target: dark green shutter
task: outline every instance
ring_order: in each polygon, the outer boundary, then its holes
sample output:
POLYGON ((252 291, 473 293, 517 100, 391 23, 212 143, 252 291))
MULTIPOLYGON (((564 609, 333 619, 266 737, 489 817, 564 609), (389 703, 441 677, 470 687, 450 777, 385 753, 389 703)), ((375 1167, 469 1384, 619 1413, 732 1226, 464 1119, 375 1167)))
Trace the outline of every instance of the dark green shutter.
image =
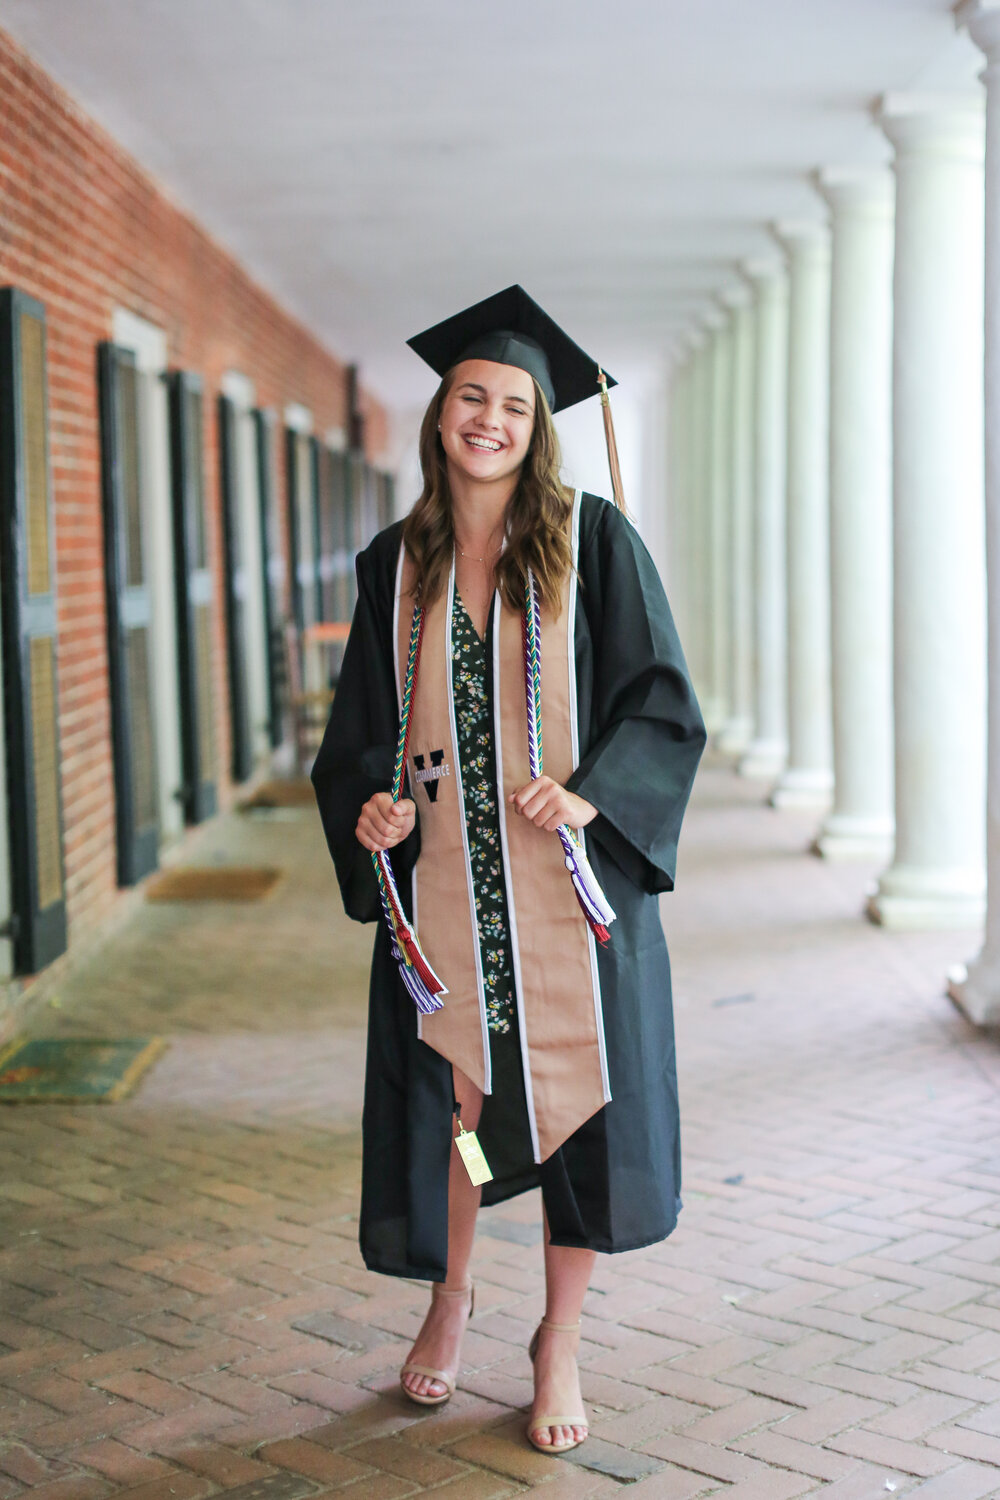
POLYGON ((171 454, 183 778, 183 803, 186 821, 193 824, 213 815, 217 807, 213 672, 213 579, 207 547, 204 480, 203 389, 200 376, 179 370, 169 375, 171 454))
POLYGON ((151 605, 145 550, 141 484, 139 375, 131 352, 103 342, 98 348, 99 366, 106 588, 112 735, 117 822, 118 880, 124 887, 135 883, 158 865, 159 823, 150 651, 151 605))
POLYGON ((274 482, 273 416, 267 411, 259 408, 253 411, 255 429, 263 575, 263 595, 267 649, 268 724, 270 743, 273 749, 283 742, 282 687, 285 673, 283 624, 285 611, 284 588, 286 572, 280 532, 274 482))
POLYGON ((253 752, 247 674, 246 578, 241 541, 238 483, 237 414, 234 402, 223 394, 219 396, 219 443, 225 565, 225 592, 231 735, 232 747, 231 772, 234 783, 249 780, 253 770, 253 752))
POLYGON ((16 973, 36 973, 65 951, 67 944, 62 811, 59 766, 55 544, 48 447, 44 306, 15 288, 0 291, 0 490, 5 716, 8 786, 14 794, 7 797, 12 893, 11 932, 16 973))

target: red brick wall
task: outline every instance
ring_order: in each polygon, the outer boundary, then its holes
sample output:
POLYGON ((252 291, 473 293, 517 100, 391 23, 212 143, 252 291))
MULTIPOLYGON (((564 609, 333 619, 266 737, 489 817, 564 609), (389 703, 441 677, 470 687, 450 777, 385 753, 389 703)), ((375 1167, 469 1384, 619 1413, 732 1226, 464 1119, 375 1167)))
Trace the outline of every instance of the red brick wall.
MULTIPOLYGON (((116 899, 115 833, 105 625, 96 344, 111 337, 113 307, 125 307, 166 331, 170 366, 200 371, 206 381, 206 487, 218 601, 216 662, 220 774, 225 776, 229 753, 219 493, 214 402, 224 370, 236 368, 254 381, 258 404, 278 408, 293 400, 311 408, 317 432, 346 424, 344 367, 193 220, 175 206, 152 178, 13 42, 0 30, 0 285, 14 284, 45 303, 47 318, 49 428, 56 524, 62 784, 66 833, 67 889, 71 933, 101 917, 116 899)), ((386 414, 366 398, 367 436, 372 456, 385 446, 386 414)), ((285 517, 285 496, 278 493, 279 512, 285 517)))

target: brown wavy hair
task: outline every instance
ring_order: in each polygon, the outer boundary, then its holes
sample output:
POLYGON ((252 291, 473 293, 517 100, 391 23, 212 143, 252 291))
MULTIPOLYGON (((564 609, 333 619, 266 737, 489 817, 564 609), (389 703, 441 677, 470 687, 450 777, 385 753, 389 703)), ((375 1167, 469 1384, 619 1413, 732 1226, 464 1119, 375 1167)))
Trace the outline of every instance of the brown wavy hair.
MULTIPOLYGON (((506 545, 495 567, 496 586, 504 602, 516 609, 523 609, 528 567, 534 574, 542 603, 556 615, 560 613, 562 584, 572 565, 569 525, 572 509, 572 492, 560 481, 561 451, 548 403, 537 381, 533 381, 535 396, 534 428, 516 488, 509 502, 506 519, 506 545)), ((427 607, 440 596, 450 571, 455 539, 445 456, 438 431, 441 410, 455 377, 454 368, 445 375, 424 416, 420 431, 419 450, 424 489, 403 522, 403 540, 416 565, 416 590, 421 603, 427 607)))

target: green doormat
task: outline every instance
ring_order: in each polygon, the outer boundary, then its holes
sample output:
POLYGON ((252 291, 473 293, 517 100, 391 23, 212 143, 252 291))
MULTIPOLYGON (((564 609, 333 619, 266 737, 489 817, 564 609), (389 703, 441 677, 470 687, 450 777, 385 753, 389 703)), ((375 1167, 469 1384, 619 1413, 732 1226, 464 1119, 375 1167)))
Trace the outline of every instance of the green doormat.
POLYGON ((0 1052, 0 1102, 114 1102, 128 1096, 141 1076, 167 1045, 161 1036, 111 1040, 84 1038, 16 1039, 0 1052))

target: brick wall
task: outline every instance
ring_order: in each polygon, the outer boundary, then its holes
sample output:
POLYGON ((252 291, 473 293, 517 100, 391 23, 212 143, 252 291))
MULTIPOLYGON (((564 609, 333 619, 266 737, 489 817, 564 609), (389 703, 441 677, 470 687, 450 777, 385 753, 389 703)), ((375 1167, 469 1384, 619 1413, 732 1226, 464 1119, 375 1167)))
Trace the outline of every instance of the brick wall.
MULTIPOLYGON (((237 369, 255 381, 257 404, 278 408, 297 401, 311 409, 317 432, 346 424, 345 369, 185 212, 7 36, 0 30, 0 285, 14 284, 45 303, 47 318, 49 427, 56 524, 59 631, 60 719, 70 945, 110 911, 116 899, 115 832, 106 648, 96 344, 111 337, 113 307, 125 307, 166 331, 170 366, 199 371, 206 382, 206 489, 217 601, 215 668, 220 787, 224 802, 229 755, 219 483, 214 402, 224 370, 237 369)), ((370 457, 385 445, 387 418, 375 402, 365 399, 370 457)), ((285 494, 278 491, 279 514, 286 516, 285 494)))

